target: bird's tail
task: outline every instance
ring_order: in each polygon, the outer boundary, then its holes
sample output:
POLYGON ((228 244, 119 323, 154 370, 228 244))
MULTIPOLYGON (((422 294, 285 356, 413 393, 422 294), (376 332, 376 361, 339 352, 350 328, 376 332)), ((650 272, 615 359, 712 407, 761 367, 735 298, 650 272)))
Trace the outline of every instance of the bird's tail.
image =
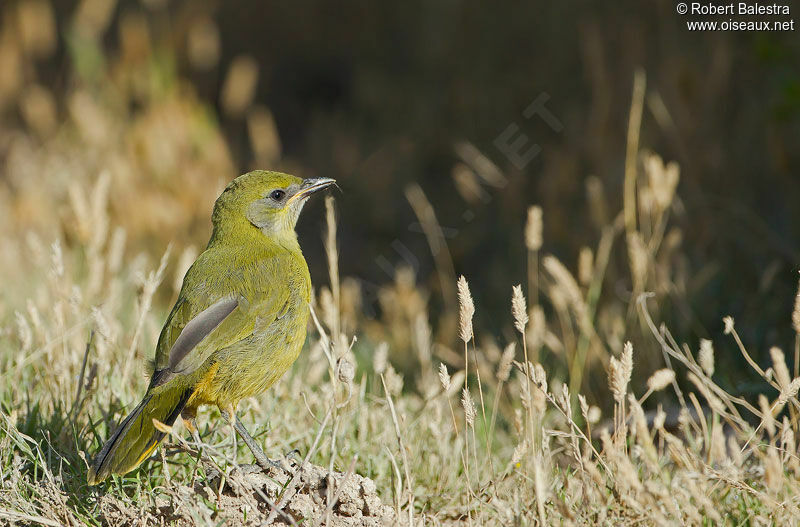
POLYGON ((104 480, 111 474, 124 474, 134 469, 151 454, 166 434, 154 427, 153 418, 167 425, 171 426, 181 412, 194 390, 190 388, 168 387, 163 390, 150 390, 136 408, 126 417, 100 450, 90 468, 87 478, 89 484, 94 485, 104 480))

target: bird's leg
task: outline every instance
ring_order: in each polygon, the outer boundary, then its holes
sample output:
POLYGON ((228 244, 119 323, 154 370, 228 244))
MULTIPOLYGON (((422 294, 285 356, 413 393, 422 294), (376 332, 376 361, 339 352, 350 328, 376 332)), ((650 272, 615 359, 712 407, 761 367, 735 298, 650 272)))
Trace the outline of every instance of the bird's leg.
POLYGON ((235 414, 232 406, 226 409, 221 409, 222 417, 230 424, 252 452, 259 466, 265 471, 272 467, 282 469, 281 465, 275 461, 270 460, 248 432, 235 414))
MULTIPOLYGON (((185 409, 181 414, 182 421, 187 430, 189 430, 191 434, 199 455, 197 461, 199 461, 203 454, 203 444, 200 437, 195 419, 196 413, 191 411, 187 412, 185 409)), ((191 480, 190 488, 194 487, 195 479, 197 475, 198 463, 195 463, 191 480)))
POLYGON ((181 413, 181 419, 186 429, 190 432, 199 452, 202 449, 201 445, 200 436, 197 428, 196 419, 196 407, 194 408, 184 408, 181 413))
POLYGON ((224 408, 220 407, 219 406, 222 417, 231 428, 231 435, 230 435, 232 443, 233 453, 232 457, 234 464, 237 464, 237 451, 238 447, 236 439, 237 432, 235 428, 234 424, 232 420, 236 418, 235 408, 233 405, 229 405, 224 408))
POLYGON ((182 414, 182 420, 185 427, 191 434, 194 441, 199 450, 201 447, 201 442, 199 434, 194 416, 188 417, 184 417, 182 414))

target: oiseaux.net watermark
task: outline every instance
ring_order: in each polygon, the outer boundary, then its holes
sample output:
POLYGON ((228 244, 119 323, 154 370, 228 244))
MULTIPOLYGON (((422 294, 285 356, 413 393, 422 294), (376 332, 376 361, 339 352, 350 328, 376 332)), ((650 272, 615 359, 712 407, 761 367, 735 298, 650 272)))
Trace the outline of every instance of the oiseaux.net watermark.
POLYGON ((723 3, 707 2, 680 2, 676 4, 676 10, 679 15, 683 15, 686 19, 686 26, 689 31, 746 31, 783 32, 795 30, 795 21, 792 17, 791 2, 781 3, 737 2, 723 3))

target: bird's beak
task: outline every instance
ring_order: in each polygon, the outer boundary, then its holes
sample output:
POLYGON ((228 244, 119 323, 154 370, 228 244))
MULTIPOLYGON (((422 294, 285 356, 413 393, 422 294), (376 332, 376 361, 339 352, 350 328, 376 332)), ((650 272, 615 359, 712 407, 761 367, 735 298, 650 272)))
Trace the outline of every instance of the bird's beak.
POLYGON ((329 178, 312 178, 308 179, 305 179, 302 184, 300 190, 290 197, 287 203, 287 205, 297 200, 300 200, 308 197, 314 193, 335 184, 337 180, 329 178))

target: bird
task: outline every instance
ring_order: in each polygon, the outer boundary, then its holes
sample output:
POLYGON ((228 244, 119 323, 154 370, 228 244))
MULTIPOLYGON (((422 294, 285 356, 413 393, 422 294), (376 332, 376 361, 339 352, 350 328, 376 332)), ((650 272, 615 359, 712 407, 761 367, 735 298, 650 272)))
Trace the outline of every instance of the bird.
POLYGON ((222 415, 251 450, 258 464, 265 469, 274 464, 264 453, 236 415, 237 404, 243 399, 263 393, 287 371, 299 355, 305 341, 311 295, 310 273, 294 230, 303 207, 310 195, 337 183, 331 178, 301 178, 274 171, 256 170, 240 176, 230 182, 215 202, 212 215, 212 232, 208 245, 186 272, 178 297, 166 320, 157 342, 150 383, 142 400, 119 425, 97 454, 88 470, 87 482, 94 486, 114 474, 124 474, 133 470, 149 457, 166 435, 167 428, 180 416, 189 430, 198 438, 195 420, 199 406, 216 405, 222 415))

